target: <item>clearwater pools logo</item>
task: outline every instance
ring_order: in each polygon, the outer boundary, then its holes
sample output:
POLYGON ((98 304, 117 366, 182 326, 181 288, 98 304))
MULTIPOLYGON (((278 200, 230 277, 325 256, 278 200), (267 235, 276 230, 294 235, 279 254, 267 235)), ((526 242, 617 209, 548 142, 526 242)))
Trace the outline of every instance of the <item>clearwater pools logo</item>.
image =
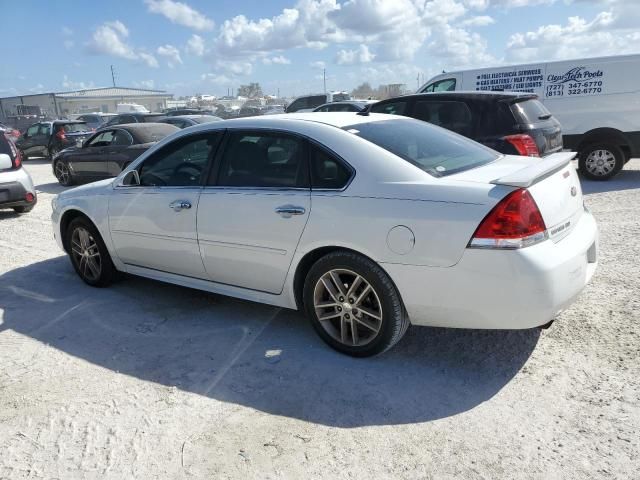
POLYGON ((570 82, 578 82, 578 83, 603 77, 603 73, 602 70, 589 70, 582 66, 578 67, 574 67, 565 73, 560 75, 554 74, 549 74, 547 77, 547 83, 560 84, 570 82))

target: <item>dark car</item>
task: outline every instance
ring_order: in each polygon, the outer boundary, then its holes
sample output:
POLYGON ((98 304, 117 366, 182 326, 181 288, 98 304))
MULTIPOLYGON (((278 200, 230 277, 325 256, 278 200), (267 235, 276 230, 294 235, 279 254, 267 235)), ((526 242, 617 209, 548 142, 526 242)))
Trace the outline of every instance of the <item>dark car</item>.
POLYGON ((167 115, 160 113, 122 113, 124 114, 119 114, 109 120, 104 126, 110 126, 124 124, 157 122, 161 119, 165 118, 167 115))
POLYGON ((543 156, 560 151, 563 147, 562 134, 560 124, 539 100, 536 94, 511 92, 460 92, 456 91, 408 95, 389 99, 370 105, 369 112, 402 115, 425 121, 453 131, 472 139, 502 153, 529 156, 543 156))
POLYGON ((81 146, 67 149, 59 153, 52 161, 52 167, 55 175, 61 185, 68 186, 81 181, 88 181, 117 176, 123 169, 155 143, 165 137, 179 130, 177 127, 163 123, 142 123, 138 124, 126 124, 110 127, 106 127, 98 131, 81 146))
POLYGON ((178 108, 174 109, 169 109, 164 112, 164 116, 174 116, 195 115, 202 115, 205 111, 201 109, 197 108, 178 108))
POLYGON ((340 101, 327 103, 320 106, 314 109, 313 112, 360 112, 365 110, 372 101, 362 101, 353 100, 349 101, 340 101))
POLYGON ((89 127, 95 130, 99 129, 103 126, 114 117, 117 115, 115 114, 91 113, 93 114, 83 114, 76 118, 76 120, 85 122, 89 127))
POLYGON ((161 123, 165 123, 176 126, 181 129, 186 128, 190 126, 216 121, 220 121, 223 119, 217 116, 209 115, 184 115, 182 116, 173 116, 165 118, 159 121, 161 123))
POLYGON ((52 158, 60 151, 68 147, 77 145, 81 143, 93 133, 89 126, 84 122, 79 121, 57 120, 52 121, 42 122, 31 125, 17 141, 16 139, 16 144, 22 155, 22 160, 26 161, 29 156, 48 156, 52 158))
POLYGON ((263 115, 264 112, 262 107, 258 105, 248 105, 244 104, 240 109, 237 116, 240 118, 245 117, 258 116, 263 115))

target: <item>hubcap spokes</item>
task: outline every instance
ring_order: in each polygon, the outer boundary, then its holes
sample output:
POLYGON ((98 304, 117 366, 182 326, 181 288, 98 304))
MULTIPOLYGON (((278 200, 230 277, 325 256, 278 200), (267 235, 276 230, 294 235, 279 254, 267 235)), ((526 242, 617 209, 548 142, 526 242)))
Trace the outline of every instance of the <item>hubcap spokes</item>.
POLYGON ((56 165, 56 171, 57 177, 61 182, 66 183, 68 182, 69 176, 69 172, 67 168, 64 164, 63 162, 59 161, 56 165))
POLYGON ((381 304, 378 295, 371 285, 361 276, 351 271, 343 269, 335 269, 324 274, 317 282, 314 291, 314 309, 321 326, 334 339, 345 345, 352 346, 362 346, 371 342, 377 335, 381 329, 383 317, 381 304))
POLYGON ((81 274, 86 278, 90 280, 97 280, 101 272, 101 258, 97 244, 95 240, 87 230, 81 227, 77 227, 73 232, 71 240, 71 248, 73 257, 81 274))
POLYGON ((586 166, 589 172, 598 176, 608 175, 615 167, 616 160, 612 152, 600 149, 599 150, 595 150, 590 153, 586 160, 586 166))

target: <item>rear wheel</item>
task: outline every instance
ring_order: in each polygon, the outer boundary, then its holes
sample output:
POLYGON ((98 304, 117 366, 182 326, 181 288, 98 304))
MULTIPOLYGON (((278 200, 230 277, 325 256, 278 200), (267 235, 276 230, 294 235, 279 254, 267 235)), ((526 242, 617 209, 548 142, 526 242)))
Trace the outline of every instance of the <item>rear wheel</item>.
POLYGON ((84 282, 92 286, 99 287, 108 286, 114 279, 116 271, 106 247, 99 233, 93 224, 82 216, 71 221, 66 233, 65 242, 73 267, 84 282))
POLYGON ((54 172, 56 177, 61 185, 65 186, 69 186, 73 185, 74 181, 68 166, 63 160, 58 160, 54 166, 54 172))
POLYGON ((324 256, 314 264, 306 278, 303 293, 305 308, 314 328, 323 340, 336 350, 352 356, 365 357, 381 353, 389 349, 400 340, 408 328, 409 320, 403 307, 400 296, 388 275, 374 262, 353 252, 337 251, 324 256))
POLYGON ((593 144, 586 147, 581 150, 579 156, 579 171, 585 177, 592 180, 607 180, 613 177, 623 168, 625 161, 625 155, 621 148, 616 145, 610 144, 593 144))

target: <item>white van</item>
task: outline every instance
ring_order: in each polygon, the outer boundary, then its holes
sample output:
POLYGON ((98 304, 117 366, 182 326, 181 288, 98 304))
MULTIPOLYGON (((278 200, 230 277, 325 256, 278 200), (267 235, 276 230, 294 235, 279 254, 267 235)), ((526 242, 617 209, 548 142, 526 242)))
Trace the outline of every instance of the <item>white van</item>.
POLYGON ((579 165, 581 173, 591 179, 606 180, 619 172, 630 158, 640 156, 640 55, 625 55, 490 68, 444 73, 430 79, 418 92, 457 91, 516 91, 536 93, 547 108, 562 124, 564 148, 579 152, 579 165))
POLYGON ((122 113, 150 113, 148 109, 142 105, 133 103, 122 103, 117 105, 117 113, 121 114, 122 113))
POLYGON ((286 113, 301 112, 311 112, 317 107, 326 103, 349 100, 352 99, 348 92, 340 92, 331 92, 320 94, 306 95, 298 97, 285 109, 286 113))

